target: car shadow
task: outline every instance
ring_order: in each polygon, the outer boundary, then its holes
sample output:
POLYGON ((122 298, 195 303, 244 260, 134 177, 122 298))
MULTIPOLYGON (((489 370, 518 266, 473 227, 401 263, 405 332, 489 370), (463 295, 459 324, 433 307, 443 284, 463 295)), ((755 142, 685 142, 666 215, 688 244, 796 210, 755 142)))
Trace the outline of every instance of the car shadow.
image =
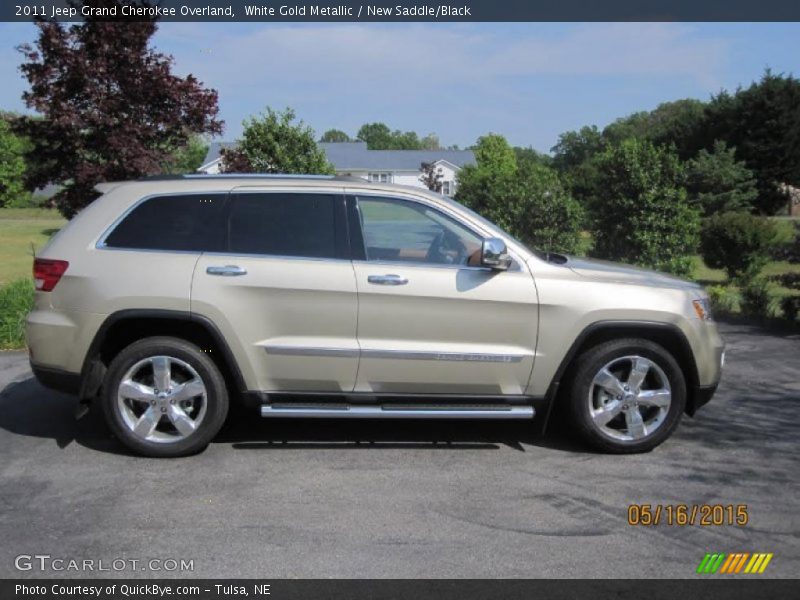
MULTIPOLYGON (((537 433, 537 428, 529 421, 403 420, 360 419, 356 420, 326 419, 265 419, 253 412, 237 407, 231 414, 213 444, 230 444, 235 450, 276 450, 297 449, 322 450, 397 449, 462 450, 495 450, 505 447, 524 452, 531 446, 569 452, 585 453, 591 451, 572 439, 560 428, 554 427, 544 435, 537 433)), ((98 407, 92 406, 87 414, 80 419, 75 418, 77 402, 75 397, 48 390, 30 377, 8 384, 0 393, 0 429, 20 436, 52 439, 62 449, 74 443, 99 452, 126 455, 130 454, 109 430, 98 407)))

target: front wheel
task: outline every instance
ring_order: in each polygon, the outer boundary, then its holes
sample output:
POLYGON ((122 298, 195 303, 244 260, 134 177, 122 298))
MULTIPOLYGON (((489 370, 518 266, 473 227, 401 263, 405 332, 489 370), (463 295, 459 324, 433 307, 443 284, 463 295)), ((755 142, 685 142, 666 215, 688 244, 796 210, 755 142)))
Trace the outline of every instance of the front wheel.
POLYGON ((568 399, 572 422, 578 434, 593 447, 609 453, 636 453, 650 451, 668 438, 677 427, 686 404, 686 383, 681 369, 672 355, 658 344, 642 339, 623 339, 604 343, 589 349, 580 356, 576 365, 575 375, 568 389, 568 399))
POLYGON ((165 337, 154 337, 137 341, 120 352, 110 364, 102 395, 104 414, 111 429, 124 445, 136 453, 153 457, 177 457, 196 453, 207 446, 223 425, 228 411, 228 397, 225 381, 214 362, 195 345, 180 339, 165 337))

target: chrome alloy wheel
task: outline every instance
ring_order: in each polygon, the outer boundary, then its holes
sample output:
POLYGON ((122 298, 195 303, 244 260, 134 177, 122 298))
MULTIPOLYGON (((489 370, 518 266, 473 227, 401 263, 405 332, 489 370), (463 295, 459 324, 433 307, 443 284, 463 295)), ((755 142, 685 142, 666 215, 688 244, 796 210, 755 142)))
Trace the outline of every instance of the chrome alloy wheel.
POLYGON ((672 401, 672 394, 669 381, 663 370, 652 360, 636 355, 617 358, 605 365, 595 376, 590 387, 588 398, 590 417, 595 427, 605 435, 618 440, 628 441, 641 440, 651 435, 664 423, 672 401))
POLYGON ((206 387, 196 370, 186 362, 170 356, 152 356, 135 363, 123 376, 117 391, 117 406, 121 417, 126 426, 138 437, 149 442, 174 443, 185 439, 197 430, 206 415, 207 401, 206 387))

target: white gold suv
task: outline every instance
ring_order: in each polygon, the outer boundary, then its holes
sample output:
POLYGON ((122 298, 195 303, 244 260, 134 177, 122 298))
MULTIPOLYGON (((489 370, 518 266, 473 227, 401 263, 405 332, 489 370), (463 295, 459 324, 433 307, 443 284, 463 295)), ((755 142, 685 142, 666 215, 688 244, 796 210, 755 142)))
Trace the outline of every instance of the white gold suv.
POLYGON ((421 190, 337 177, 261 176, 184 176, 100 185, 101 196, 70 222, 35 259, 36 302, 26 321, 32 369, 42 384, 100 402, 112 430, 130 450, 150 456, 180 456, 203 449, 218 432, 228 413, 229 396, 258 407, 263 417, 325 417, 538 419, 543 428, 554 402, 565 403, 576 433, 601 450, 624 453, 650 450, 671 435, 684 412, 691 414, 711 398, 720 377, 724 351, 702 289, 694 284, 644 270, 544 253, 529 249, 486 220, 448 198, 421 190))

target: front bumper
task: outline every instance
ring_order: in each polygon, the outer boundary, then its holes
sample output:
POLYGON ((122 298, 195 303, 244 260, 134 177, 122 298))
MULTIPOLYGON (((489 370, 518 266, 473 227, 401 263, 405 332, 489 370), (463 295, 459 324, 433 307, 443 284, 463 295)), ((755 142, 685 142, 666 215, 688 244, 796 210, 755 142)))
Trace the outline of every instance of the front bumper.
POLYGON ((702 385, 697 385, 692 389, 692 393, 687 403, 686 412, 689 416, 693 416, 699 408, 710 402, 716 391, 720 381, 725 360, 725 347, 720 338, 719 343, 714 345, 711 350, 714 360, 714 368, 710 369, 713 374, 713 383, 702 385))
POLYGON ((689 416, 693 416, 697 410, 709 402, 712 398, 718 388, 718 384, 714 384, 709 386, 699 386, 694 389, 693 400, 686 411, 689 416))

